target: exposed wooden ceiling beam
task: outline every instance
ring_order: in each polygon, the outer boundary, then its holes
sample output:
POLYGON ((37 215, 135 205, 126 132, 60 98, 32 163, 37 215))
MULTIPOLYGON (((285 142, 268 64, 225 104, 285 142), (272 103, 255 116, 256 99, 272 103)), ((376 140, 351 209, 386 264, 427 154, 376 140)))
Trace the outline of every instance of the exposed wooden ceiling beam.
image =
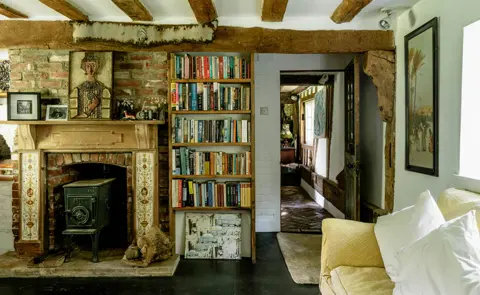
POLYGON ((0 3, 0 14, 1 14, 9 18, 28 18, 28 16, 16 10, 5 5, 0 3))
POLYGON ((73 23, 66 21, 34 21, 11 20, 0 22, 0 48, 23 48, 85 50, 126 51, 170 51, 174 52, 183 51, 230 52, 286 53, 363 53, 370 50, 395 50, 393 31, 369 30, 331 30, 303 31, 278 29, 227 27, 220 26, 216 29, 214 41, 207 43, 197 43, 181 42, 174 44, 161 44, 146 47, 133 44, 121 44, 107 41, 96 41, 75 43, 73 36, 73 23))
POLYGON ((138 0, 112 0, 112 2, 132 19, 132 20, 137 21, 152 21, 153 19, 152 15, 149 12, 142 3, 138 0))
POLYGON ((189 0, 190 5, 194 13, 197 20, 200 24, 208 23, 214 20, 218 17, 214 4, 212 0, 189 0))
POLYGON ((79 21, 87 21, 89 20, 87 15, 86 15, 77 8, 75 7, 65 0, 38 0, 42 3, 61 14, 72 20, 79 21))
POLYGON ((337 24, 349 22, 353 20, 353 19, 363 8, 369 4, 373 0, 343 0, 341 4, 337 8, 334 12, 331 18, 337 24))
POLYGON ((262 9, 262 21, 269 22, 282 22, 286 9, 288 2, 288 0, 263 0, 262 9))

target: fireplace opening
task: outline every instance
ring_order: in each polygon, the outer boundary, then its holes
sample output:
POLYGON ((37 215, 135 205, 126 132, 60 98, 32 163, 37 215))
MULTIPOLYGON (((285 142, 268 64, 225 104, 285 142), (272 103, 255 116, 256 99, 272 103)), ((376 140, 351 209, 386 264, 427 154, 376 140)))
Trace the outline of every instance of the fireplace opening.
MULTIPOLYGON (((111 187, 109 207, 109 224, 100 231, 99 245, 99 249, 113 249, 126 248, 130 244, 132 236, 132 223, 133 217, 132 210, 131 185, 127 182, 132 179, 128 174, 128 166, 123 166, 101 163, 75 163, 68 165, 64 165, 57 170, 51 169, 48 170, 49 188, 48 209, 54 213, 50 215, 50 224, 45 224, 50 233, 50 249, 65 247, 66 236, 61 233, 67 228, 66 217, 66 210, 71 208, 66 208, 64 196, 64 185, 74 182, 83 180, 104 179, 114 178, 111 187)), ((92 250, 92 241, 90 235, 75 235, 74 242, 81 250, 92 250)))

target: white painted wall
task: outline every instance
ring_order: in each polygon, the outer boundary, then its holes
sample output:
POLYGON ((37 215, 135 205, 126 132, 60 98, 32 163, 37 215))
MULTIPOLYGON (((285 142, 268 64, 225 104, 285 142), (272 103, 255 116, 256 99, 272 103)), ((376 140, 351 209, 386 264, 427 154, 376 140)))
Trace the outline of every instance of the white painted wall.
POLYGON ((330 172, 329 179, 337 183, 336 177, 344 168, 344 155, 345 147, 344 143, 345 139, 344 109, 344 73, 343 72, 335 74, 334 93, 334 99, 332 125, 332 133, 330 155, 330 172))
POLYGON ((395 35, 397 50, 397 71, 396 112, 397 116, 396 125, 396 166, 395 189, 395 211, 413 204, 417 196, 426 189, 430 189, 434 197, 438 198, 439 194, 448 187, 461 184, 454 175, 458 173, 459 163, 460 117, 461 97, 463 28, 479 19, 480 1, 476 0, 464 0, 460 1, 446 0, 423 0, 414 5, 410 13, 404 13, 398 19, 395 35), (439 16, 439 44, 440 48, 439 55, 439 138, 439 178, 405 171, 405 101, 404 36, 433 18, 439 16), (411 19, 415 19, 415 23, 411 23, 411 19))
POLYGON ((280 71, 293 70, 343 70, 351 60, 353 56, 344 54, 304 55, 282 54, 255 54, 255 110, 256 170, 256 226, 257 232, 275 232, 280 231, 280 136, 279 128, 280 114, 280 71), (260 115, 260 107, 268 107, 268 115, 260 115))
POLYGON ((384 167, 385 159, 384 155, 385 137, 385 123, 381 120, 378 108, 378 101, 377 90, 370 77, 361 70, 360 85, 361 92, 360 95, 360 160, 363 166, 361 174, 360 191, 362 200, 365 200, 378 207, 384 208, 385 202, 384 196, 385 192, 384 186, 385 180, 384 174, 385 170, 384 167))

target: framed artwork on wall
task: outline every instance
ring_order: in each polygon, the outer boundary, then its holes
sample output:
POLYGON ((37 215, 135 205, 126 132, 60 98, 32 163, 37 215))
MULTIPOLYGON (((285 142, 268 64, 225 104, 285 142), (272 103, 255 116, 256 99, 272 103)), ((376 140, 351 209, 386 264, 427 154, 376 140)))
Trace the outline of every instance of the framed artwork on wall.
POLYGON ((405 166, 406 170, 434 176, 438 176, 439 172, 438 165, 438 98, 439 94, 438 87, 438 50, 438 18, 435 18, 409 34, 405 36, 405 59, 406 103, 406 130, 406 161, 405 166))
POLYGON ((24 120, 26 121, 33 120, 41 120, 41 105, 40 101, 41 97, 41 93, 33 92, 8 92, 7 99, 7 120, 14 120, 20 121, 24 120))
POLYGON ((70 52, 69 107, 69 119, 92 119, 94 120, 105 119, 111 120, 111 105, 113 78, 113 56, 112 52, 70 52))

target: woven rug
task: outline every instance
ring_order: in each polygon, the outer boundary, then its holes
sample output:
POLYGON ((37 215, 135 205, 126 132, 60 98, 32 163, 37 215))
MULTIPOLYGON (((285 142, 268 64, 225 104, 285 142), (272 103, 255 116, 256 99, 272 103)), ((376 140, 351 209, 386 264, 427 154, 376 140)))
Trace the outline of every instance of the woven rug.
POLYGON ((317 234, 277 233, 277 239, 287 267, 294 282, 298 284, 319 284, 321 248, 322 236, 317 234))

